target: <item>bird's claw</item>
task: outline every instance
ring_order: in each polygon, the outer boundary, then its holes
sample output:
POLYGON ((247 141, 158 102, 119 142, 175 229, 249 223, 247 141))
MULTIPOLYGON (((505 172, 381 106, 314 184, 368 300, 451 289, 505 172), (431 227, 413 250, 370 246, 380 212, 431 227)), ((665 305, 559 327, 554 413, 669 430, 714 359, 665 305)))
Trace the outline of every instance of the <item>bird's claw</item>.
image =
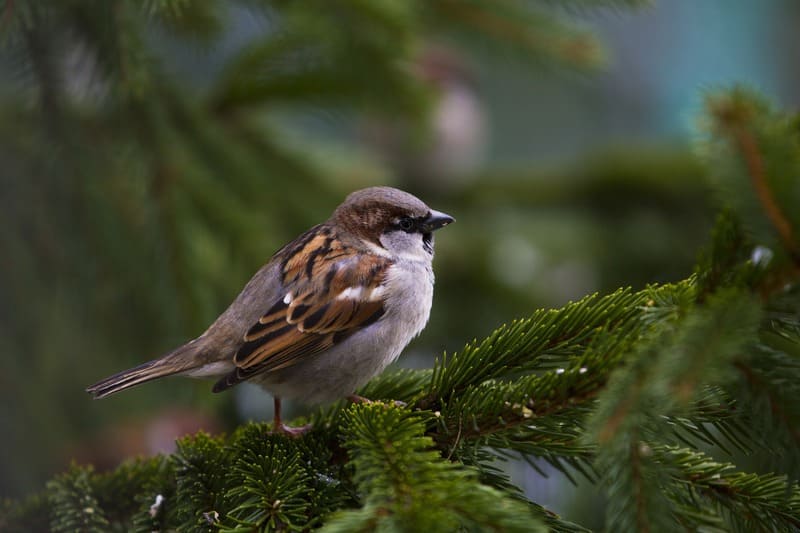
POLYGON ((270 433, 278 435, 285 435, 291 438, 299 438, 312 429, 312 424, 307 424, 302 426, 294 427, 281 423, 274 427, 270 433))

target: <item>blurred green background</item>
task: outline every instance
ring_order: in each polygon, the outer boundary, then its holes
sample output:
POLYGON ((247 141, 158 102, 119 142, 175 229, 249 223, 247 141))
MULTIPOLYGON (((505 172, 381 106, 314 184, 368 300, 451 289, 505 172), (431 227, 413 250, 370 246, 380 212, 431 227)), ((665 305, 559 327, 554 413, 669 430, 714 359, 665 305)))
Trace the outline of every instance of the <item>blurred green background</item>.
MULTIPOLYGON (((686 278, 714 217, 701 163, 693 156, 695 121, 705 90, 734 82, 747 82, 788 108, 800 102, 800 4, 791 0, 671 0, 640 7, 638 1, 488 2, 365 2, 340 0, 320 5, 278 1, 202 2, 0 2, 0 365, 0 432, 5 436, 0 462, 0 497, 14 497, 35 490, 73 458, 109 469, 127 455, 170 451, 174 436, 197 430, 228 431, 244 420, 271 418, 269 395, 247 385, 213 396, 208 382, 175 379, 149 384, 104 401, 92 402, 83 387, 107 375, 156 356, 202 332, 277 248, 310 226, 325 219, 349 191, 384 183, 408 190, 458 221, 437 235, 437 287, 431 322, 398 363, 419 367, 514 318, 594 292, 686 278)), ((528 466, 514 465, 514 477, 534 500, 591 526, 590 504, 557 473, 547 480, 528 466)))

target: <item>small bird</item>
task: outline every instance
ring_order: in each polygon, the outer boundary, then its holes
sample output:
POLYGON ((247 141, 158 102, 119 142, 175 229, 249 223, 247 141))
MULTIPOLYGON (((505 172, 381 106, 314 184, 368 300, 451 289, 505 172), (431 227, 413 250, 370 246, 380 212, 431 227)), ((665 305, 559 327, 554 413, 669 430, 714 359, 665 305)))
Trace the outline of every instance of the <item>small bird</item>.
POLYGON ((431 313, 434 279, 432 268, 434 231, 455 221, 451 216, 431 209, 415 196, 391 187, 371 187, 351 193, 326 222, 316 225, 283 247, 255 274, 232 303, 203 334, 159 358, 111 376, 85 389, 98 399, 154 379, 172 375, 217 378, 212 392, 220 392, 246 380, 259 384, 274 396, 274 432, 297 436, 309 428, 291 428, 281 422, 281 398, 294 398, 313 405, 346 397, 358 400, 356 389, 384 370, 423 329, 431 313))

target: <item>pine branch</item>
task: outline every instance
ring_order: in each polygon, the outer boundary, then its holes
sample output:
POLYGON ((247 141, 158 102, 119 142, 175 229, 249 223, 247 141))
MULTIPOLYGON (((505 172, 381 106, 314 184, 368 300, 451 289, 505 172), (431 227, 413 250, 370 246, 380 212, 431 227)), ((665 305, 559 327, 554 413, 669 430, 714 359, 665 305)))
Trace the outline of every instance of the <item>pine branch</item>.
POLYGON ((761 316, 761 311, 755 299, 748 294, 736 291, 718 292, 706 305, 693 311, 681 324, 682 330, 669 349, 669 357, 657 358, 653 373, 655 387, 664 387, 655 393, 671 399, 678 405, 685 405, 696 396, 704 384, 729 381, 730 362, 742 352, 748 352, 749 347, 755 340, 761 316))
MULTIPOLYGON (((508 384, 490 380, 471 388, 443 408, 438 424, 442 435, 453 435, 459 427, 460 438, 470 439, 513 429, 521 425, 533 424, 538 420, 568 409, 572 410, 593 399, 597 393, 603 379, 590 376, 580 379, 589 373, 585 366, 566 370, 548 372, 540 376, 527 376, 508 384)), ((596 370, 600 375, 603 370, 596 370)))
POLYGON ((709 382, 727 383, 725 370, 745 346, 754 340, 759 320, 759 309, 746 293, 728 291, 715 294, 706 304, 691 311, 677 323, 662 325, 662 331, 648 342, 634 358, 631 366, 618 369, 603 394, 592 420, 590 433, 599 443, 597 468, 602 472, 611 507, 608 523, 613 530, 642 531, 660 530, 672 522, 672 511, 658 491, 666 483, 663 469, 653 462, 650 442, 667 440, 667 421, 673 423, 686 413, 687 406, 709 382))
POLYGON ((649 374, 649 362, 657 355, 660 342, 658 337, 644 345, 629 366, 617 371, 608 386, 589 424, 588 440, 599 443, 599 451, 595 463, 606 487, 609 503, 606 523, 611 530, 628 531, 651 531, 651 522, 654 527, 663 528, 668 521, 669 508, 657 488, 662 474, 652 460, 649 448, 644 442, 651 434, 652 415, 649 411, 654 407, 648 384, 649 374))
POLYGON ((691 447, 702 445, 718 447, 726 453, 731 454, 728 443, 743 453, 751 453, 758 445, 758 436, 749 423, 743 419, 740 403, 719 386, 705 386, 698 394, 696 399, 684 415, 661 415, 665 424, 670 426, 678 442, 691 447))
POLYGON ((179 511, 177 519, 181 526, 178 531, 206 531, 210 533, 216 531, 221 517, 225 517, 227 508, 224 498, 226 489, 225 480, 226 473, 225 467, 229 462, 229 451, 222 445, 221 441, 201 432, 193 436, 182 439, 177 442, 178 450, 174 457, 176 462, 176 503, 179 511))
MULTIPOLYGON (((533 373, 507 381, 494 379, 463 386, 460 392, 435 400, 435 425, 428 431, 445 455, 460 457, 462 448, 479 445, 520 453, 523 458, 540 457, 569 476, 566 464, 582 472, 588 479, 595 477, 591 471, 592 447, 580 442, 583 431, 581 421, 593 409, 595 396, 604 389, 608 377, 648 328, 664 321, 674 321, 693 300, 692 283, 647 288, 639 293, 621 292, 603 298, 591 297, 557 311, 541 312, 510 327, 502 327, 479 345, 473 343, 465 348, 463 362, 456 356, 434 369, 432 380, 446 381, 454 373, 464 383, 468 382, 467 372, 473 373, 475 382, 486 376, 514 376, 526 371, 533 373), (614 314, 608 315, 609 300, 616 300, 614 314), (488 370, 482 367, 484 361, 488 362, 488 370)), ((427 393, 415 405, 422 407, 432 400, 427 393)))
POLYGON ((791 531, 800 529, 800 487, 795 483, 788 483, 786 477, 773 474, 760 475, 736 472, 733 464, 715 462, 702 453, 678 447, 658 446, 653 449, 654 457, 673 468, 673 479, 677 484, 670 492, 677 504, 690 510, 699 510, 706 501, 716 506, 729 524, 737 526, 741 531, 791 531))
POLYGON ((697 301, 702 304, 707 297, 719 289, 744 285, 753 286, 754 268, 748 264, 749 254, 753 246, 746 235, 738 218, 731 211, 723 211, 718 216, 711 235, 710 244, 707 250, 701 251, 695 270, 698 286, 697 301))
POLYGON ((800 284, 786 285, 770 298, 765 308, 765 315, 761 333, 761 341, 772 349, 800 358, 800 284))
POLYGON ((302 466, 302 456, 285 443, 285 439, 263 433, 257 426, 249 426, 250 438, 240 437, 240 446, 236 450, 226 485, 231 487, 226 493, 226 498, 239 501, 226 515, 237 525, 231 528, 222 527, 221 531, 283 530, 290 528, 307 529, 317 517, 310 516, 310 503, 306 497, 311 491, 311 478, 302 466))
POLYGON ((660 488, 665 482, 667 472, 654 461, 651 448, 644 442, 636 428, 628 432, 626 439, 615 439, 614 443, 603 448, 596 464, 604 479, 609 501, 606 522, 608 529, 614 531, 647 532, 669 531, 672 526, 672 507, 660 488))
POLYGON ((743 378, 739 393, 741 397, 742 412, 740 416, 745 423, 749 423, 755 435, 754 439, 762 449, 767 450, 771 459, 766 466, 773 470, 786 472, 794 479, 800 478, 800 407, 796 399, 800 396, 800 385, 796 378, 800 373, 800 363, 797 358, 762 346, 759 354, 748 361, 738 361, 733 364, 743 378))
POLYGON ((620 368, 604 394, 595 417, 593 433, 601 444, 619 436, 621 428, 639 426, 642 418, 654 421, 653 410, 657 406, 660 414, 678 414, 702 389, 708 382, 708 375, 721 382, 726 381, 724 371, 746 343, 754 341, 758 319, 758 309, 746 294, 731 292, 714 296, 707 308, 696 308, 681 321, 681 328, 676 335, 670 327, 662 328, 662 332, 640 348, 632 366, 620 368))
POLYGON ((575 382, 575 376, 582 376, 580 367, 560 373, 550 372, 541 377, 535 376, 524 378, 507 385, 490 381, 472 389, 453 404, 436 413, 435 426, 429 433, 435 440, 436 444, 447 456, 463 460, 463 450, 481 446, 490 447, 506 455, 510 452, 517 452, 526 460, 531 457, 542 458, 569 477, 565 464, 570 465, 591 479, 590 468, 591 449, 580 443, 581 421, 590 410, 590 401, 595 392, 581 397, 581 384, 575 382))
POLYGON ((441 459, 430 438, 424 436, 425 419, 392 404, 353 405, 346 413, 345 433, 348 437, 345 444, 355 469, 354 480, 365 498, 363 510, 342 513, 332 519, 326 527, 325 531, 361 531, 386 528, 417 531, 454 530, 460 527, 476 527, 492 531, 539 531, 524 504, 478 482, 473 471, 441 459))
MULTIPOLYGON (((539 310, 529 318, 513 322, 509 325, 500 327, 480 343, 470 343, 461 352, 437 361, 434 367, 430 391, 416 404, 423 409, 435 407, 439 401, 446 403, 469 386, 478 384, 486 380, 503 378, 514 374, 569 366, 575 356, 582 353, 596 341, 611 332, 618 339, 626 338, 634 339, 646 329, 647 323, 641 319, 651 297, 660 290, 655 289, 634 293, 629 290, 621 290, 603 297, 591 296, 558 310, 539 310)), ((673 291, 672 287, 659 292, 673 291)))
POLYGON ((794 207, 800 200, 793 180, 800 166, 800 137, 790 118, 775 111, 765 100, 754 93, 740 87, 708 97, 709 129, 713 136, 705 147, 705 154, 711 164, 714 180, 726 203, 737 211, 751 231, 755 232, 760 242, 771 244, 772 236, 777 236, 776 249, 785 251, 794 263, 794 271, 800 269, 800 244, 797 240, 800 217, 794 207))
POLYGON ((722 98, 710 101, 710 111, 721 131, 731 137, 745 164, 747 172, 758 199, 761 203, 764 212, 785 246, 796 262, 800 262, 800 250, 795 240, 794 232, 790 223, 775 198, 772 188, 767 182, 766 171, 764 157, 755 134, 750 128, 750 123, 755 118, 751 115, 757 110, 739 93, 733 93, 731 98, 722 98))

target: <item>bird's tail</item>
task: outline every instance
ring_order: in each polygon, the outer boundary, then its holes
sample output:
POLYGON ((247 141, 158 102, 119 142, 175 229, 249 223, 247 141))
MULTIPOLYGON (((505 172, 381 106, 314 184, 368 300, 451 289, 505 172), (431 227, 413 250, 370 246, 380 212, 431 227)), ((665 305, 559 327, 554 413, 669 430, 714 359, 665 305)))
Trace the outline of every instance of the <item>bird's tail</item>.
POLYGON ((199 337, 161 357, 110 376, 86 388, 86 392, 92 394, 95 399, 100 399, 132 387, 158 378, 190 371, 198 365, 196 354, 203 348, 199 337))

